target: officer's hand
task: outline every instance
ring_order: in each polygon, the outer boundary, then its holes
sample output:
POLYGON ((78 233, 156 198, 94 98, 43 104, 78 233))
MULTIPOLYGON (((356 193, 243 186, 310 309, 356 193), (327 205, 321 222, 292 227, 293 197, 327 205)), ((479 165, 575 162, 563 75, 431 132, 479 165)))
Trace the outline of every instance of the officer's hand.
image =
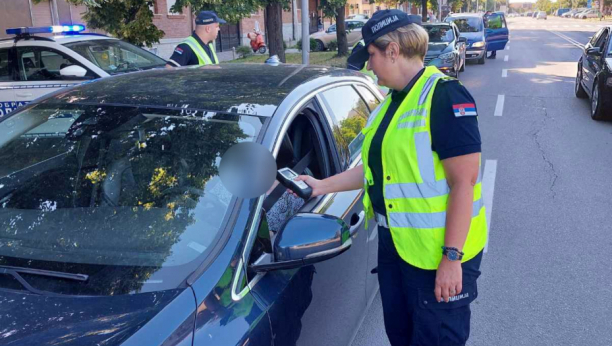
POLYGON ((460 294, 462 290, 462 269, 460 261, 450 261, 444 256, 441 261, 436 274, 435 287, 435 295, 438 302, 442 301, 449 303, 449 298, 460 294))
MULTIPOLYGON (((324 184, 322 180, 319 180, 312 177, 308 175, 301 175, 294 179, 296 181, 303 181, 309 186, 312 188, 312 193, 311 197, 316 197, 325 194, 324 189, 324 184)), ((295 196, 297 197, 297 194, 290 190, 287 191, 289 191, 295 196)))

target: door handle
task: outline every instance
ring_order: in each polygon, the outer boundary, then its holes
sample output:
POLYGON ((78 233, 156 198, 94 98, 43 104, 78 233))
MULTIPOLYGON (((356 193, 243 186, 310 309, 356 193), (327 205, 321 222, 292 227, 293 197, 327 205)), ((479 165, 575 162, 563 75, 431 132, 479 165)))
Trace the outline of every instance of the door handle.
POLYGON ((351 225, 349 230, 350 234, 351 237, 355 235, 363 223, 365 219, 365 211, 361 211, 358 215, 353 213, 353 217, 350 218, 353 219, 354 215, 358 217, 357 221, 353 222, 351 222, 351 225))
POLYGON ((16 95, 18 97, 31 97, 34 95, 31 93, 23 93, 17 92, 16 95))

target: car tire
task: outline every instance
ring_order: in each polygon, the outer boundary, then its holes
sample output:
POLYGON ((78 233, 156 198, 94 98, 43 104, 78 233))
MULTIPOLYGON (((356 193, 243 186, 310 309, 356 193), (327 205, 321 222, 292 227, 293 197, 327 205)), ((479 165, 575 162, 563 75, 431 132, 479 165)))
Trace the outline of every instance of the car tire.
POLYGON ((576 78, 575 83, 575 95, 577 98, 584 99, 588 96, 581 83, 582 81, 582 66, 579 64, 576 78))
POLYGON ((486 60, 486 56, 487 52, 485 50, 485 52, 481 58, 479 59, 478 59, 477 63, 480 65, 484 65, 486 60))
POLYGON ((601 94, 599 90, 599 83, 597 79, 596 79, 593 85, 593 89, 591 96, 591 118, 596 121, 603 120, 608 118, 604 111, 604 107, 603 107, 601 94))
POLYGON ((316 40, 316 46, 315 51, 319 51, 317 52, 323 51, 325 50, 325 46, 323 42, 320 40, 316 40))

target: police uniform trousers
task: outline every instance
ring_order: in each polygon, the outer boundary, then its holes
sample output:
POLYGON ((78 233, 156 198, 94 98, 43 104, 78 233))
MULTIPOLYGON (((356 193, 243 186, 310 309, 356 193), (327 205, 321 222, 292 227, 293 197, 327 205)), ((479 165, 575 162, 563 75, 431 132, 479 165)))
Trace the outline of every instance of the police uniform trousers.
POLYGON ((463 274, 463 288, 461 293, 451 298, 451 302, 436 302, 434 291, 435 286, 436 270, 424 270, 413 266, 404 261, 399 255, 394 245, 391 234, 389 229, 378 224, 379 239, 378 260, 378 275, 384 318, 385 329, 392 346, 464 346, 470 334, 470 319, 471 315, 470 304, 477 296, 477 288, 476 281, 480 274, 479 270, 482 257, 482 251, 474 258, 462 264, 463 274))

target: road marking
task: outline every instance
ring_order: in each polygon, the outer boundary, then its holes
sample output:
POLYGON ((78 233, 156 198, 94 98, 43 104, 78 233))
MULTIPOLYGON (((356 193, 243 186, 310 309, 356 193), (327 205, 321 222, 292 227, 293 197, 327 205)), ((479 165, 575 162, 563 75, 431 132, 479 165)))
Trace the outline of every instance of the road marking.
POLYGON ((565 35, 558 32, 547 30, 550 32, 567 41, 576 47, 582 50, 584 46, 584 45, 577 41, 565 35))
POLYGON ((510 50, 510 46, 508 46, 510 45, 506 46, 506 50, 510 50))
POLYGON ((495 109, 494 116, 502 116, 503 112, 504 103, 505 99, 505 95, 498 95, 497 101, 495 109))
POLYGON ((491 218, 493 207, 493 202, 495 183, 497 164, 497 160, 486 160, 483 174, 482 185, 482 196, 484 203, 486 212, 487 234, 487 239, 484 250, 484 254, 488 252, 488 247, 491 229, 490 226, 491 222, 491 218))
POLYGON ((508 71, 507 69, 503 69, 502 72, 502 78, 506 78, 507 76, 508 71))
POLYGON ((507 55, 504 57, 504 61, 507 62, 509 61, 509 55, 507 55))

